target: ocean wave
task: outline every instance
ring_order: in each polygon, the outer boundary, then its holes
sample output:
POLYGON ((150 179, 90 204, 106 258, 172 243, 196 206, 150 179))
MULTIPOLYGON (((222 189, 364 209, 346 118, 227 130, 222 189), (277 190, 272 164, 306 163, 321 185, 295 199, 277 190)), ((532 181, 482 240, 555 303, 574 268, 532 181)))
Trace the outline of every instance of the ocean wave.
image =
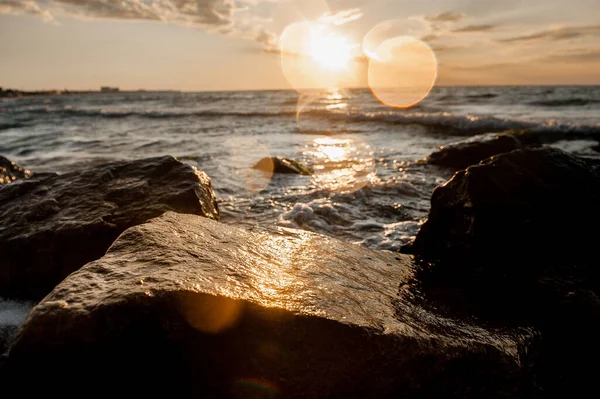
POLYGON ((498 97, 498 94, 490 93, 485 93, 483 94, 477 94, 467 95, 466 98, 471 99, 488 99, 498 97))
POLYGON ((26 126, 25 124, 19 123, 0 123, 0 130, 5 130, 15 128, 20 128, 26 126))
POLYGON ((125 118, 136 117, 154 119, 163 119, 189 117, 222 118, 223 117, 236 117, 265 118, 279 116, 295 116, 296 112, 226 112, 206 110, 202 111, 143 111, 121 110, 88 109, 76 108, 61 108, 42 107, 38 108, 31 108, 23 111, 29 114, 44 115, 53 115, 73 117, 106 118, 125 118))
POLYGON ((573 123, 568 124, 551 121, 540 123, 509 119, 504 119, 485 116, 467 115, 458 115, 450 113, 408 113, 378 112, 376 113, 351 114, 346 117, 356 122, 377 122, 395 125, 415 125, 422 126, 437 133, 460 136, 469 136, 486 133, 493 133, 525 129, 542 133, 566 133, 575 134, 580 137, 595 136, 600 135, 600 124, 588 125, 573 123))
MULTIPOLYGON (((438 112, 434 113, 422 112, 381 111, 375 112, 338 112, 320 109, 309 109, 301 112, 289 111, 221 111, 208 110, 194 111, 177 110, 171 111, 151 110, 147 111, 70 108, 39 107, 25 110, 28 115, 55 115, 69 117, 104 118, 146 118, 150 119, 195 118, 211 119, 224 118, 297 118, 320 119, 332 122, 355 123, 378 123, 405 126, 414 125, 421 126, 436 133, 460 136, 471 136, 476 134, 501 132, 511 130, 525 129, 539 131, 546 133, 559 132, 567 132, 582 135, 596 136, 600 134, 600 124, 592 125, 574 124, 561 124, 550 121, 541 123, 474 115, 458 115, 447 112, 438 112)), ((320 132, 317 128, 314 133, 320 132)))
POLYGON ((583 106, 595 104, 600 104, 600 99, 571 98, 566 99, 562 99, 544 100, 533 101, 528 103, 529 105, 549 107, 574 106, 583 106))

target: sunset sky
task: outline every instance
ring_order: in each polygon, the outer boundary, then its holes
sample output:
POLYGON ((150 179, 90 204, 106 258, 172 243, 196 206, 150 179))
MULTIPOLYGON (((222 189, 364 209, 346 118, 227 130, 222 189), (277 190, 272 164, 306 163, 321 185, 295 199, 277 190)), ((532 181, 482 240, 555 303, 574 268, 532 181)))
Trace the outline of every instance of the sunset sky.
POLYGON ((25 90, 42 89, 97 89, 103 85, 118 86, 122 89, 170 89, 186 91, 268 89, 291 88, 281 68, 279 38, 287 25, 304 20, 325 20, 357 51, 355 55, 360 65, 360 44, 366 34, 378 24, 391 20, 418 20, 425 28, 418 36, 434 50, 438 63, 437 85, 600 84, 600 1, 596 0, 426 0, 201 0, 0 0, 0 86, 25 90))

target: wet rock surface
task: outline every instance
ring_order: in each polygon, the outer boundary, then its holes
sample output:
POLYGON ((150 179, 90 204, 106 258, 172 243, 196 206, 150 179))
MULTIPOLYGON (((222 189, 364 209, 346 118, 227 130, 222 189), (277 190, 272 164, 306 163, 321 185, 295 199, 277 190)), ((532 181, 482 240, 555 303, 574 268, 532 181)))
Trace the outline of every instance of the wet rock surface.
POLYGON ((114 163, 62 175, 46 175, 42 178, 33 178, 0 187, 0 283, 0 296, 8 298, 40 299, 52 290, 66 276, 91 260, 100 258, 115 239, 126 229, 160 215, 166 211, 196 214, 215 219, 219 218, 217 205, 210 181, 207 175, 171 157, 162 157, 114 163))
POLYGON ((26 179, 31 177, 31 171, 20 166, 6 158, 0 155, 0 185, 9 184, 16 180, 22 179, 26 179))
POLYGON ((486 329, 435 314, 399 296, 398 284, 409 280, 413 272, 407 256, 372 250, 308 232, 281 228, 271 233, 249 232, 196 216, 171 213, 125 231, 104 256, 70 275, 30 313, 0 373, 17 388, 36 371, 36 383, 27 389, 69 397, 80 395, 82 387, 93 387, 94 393, 167 394, 173 397, 392 398, 483 398, 530 397, 535 389, 526 366, 530 333, 525 330, 486 329))
POLYGON ((430 164, 458 169, 463 169, 469 166, 478 164, 481 161, 495 155, 512 151, 524 147, 523 145, 515 135, 510 135, 506 134, 496 136, 491 139, 480 141, 460 143, 443 147, 429 156, 426 161, 430 164))
POLYGON ((441 147, 424 160, 427 163, 434 165, 460 170, 479 163, 487 158, 520 149, 533 149, 559 142, 575 141, 577 140, 589 142, 600 139, 600 134, 596 132, 582 132, 575 129, 571 131, 541 130, 531 130, 523 129, 506 131, 502 134, 491 137, 487 134, 480 138, 474 138, 441 147))
POLYGON ((268 157, 262 159, 253 166, 253 170, 254 169, 260 170, 267 173, 289 174, 304 175, 312 175, 312 171, 305 166, 293 160, 281 157, 268 157))
POLYGON ((597 258, 598 235, 594 228, 600 224, 600 162, 578 157, 553 149, 517 150, 500 155, 456 173, 451 180, 434 191, 429 218, 419 232, 413 244, 404 251, 415 254, 421 265, 414 284, 422 294, 452 313, 469 314, 496 325, 530 325, 540 332, 539 351, 535 361, 538 381, 548 395, 578 396, 594 388, 594 367, 587 366, 596 362, 600 352, 597 336, 600 332, 600 271, 597 258))

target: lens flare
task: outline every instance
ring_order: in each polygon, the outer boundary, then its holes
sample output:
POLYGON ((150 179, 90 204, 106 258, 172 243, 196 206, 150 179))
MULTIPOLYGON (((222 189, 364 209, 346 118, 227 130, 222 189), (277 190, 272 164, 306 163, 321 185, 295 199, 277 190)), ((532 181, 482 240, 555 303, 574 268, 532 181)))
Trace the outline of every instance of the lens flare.
POLYGON ((411 36, 417 38, 421 38, 427 35, 430 29, 421 21, 409 19, 397 19, 395 20, 389 20, 380 23, 370 30, 363 38, 362 47, 363 53, 368 57, 376 57, 377 48, 386 40, 402 36, 411 36))
POLYGON ((437 61, 434 53, 429 46, 420 40, 410 36, 401 36, 383 41, 369 57, 368 82, 372 92, 382 103, 392 107, 403 108, 408 108, 417 104, 429 94, 435 82, 437 75, 437 61))
POLYGON ((310 57, 319 65, 327 70, 336 71, 340 71, 349 68, 349 62, 352 57, 352 47, 346 38, 339 36, 327 31, 326 26, 319 26, 311 31, 311 35, 309 39, 308 49, 310 57))
POLYGON ((220 333, 234 327, 241 317, 243 308, 243 303, 229 298, 204 294, 188 293, 182 293, 179 299, 179 311, 181 315, 190 326, 199 331, 204 333, 215 334, 220 333))
POLYGON ((355 47, 331 25, 319 22, 302 21, 288 25, 283 32, 279 41, 282 71, 291 86, 300 93, 307 95, 317 95, 325 90, 337 88, 345 85, 345 82, 352 81, 356 78, 354 73, 353 58, 355 47))

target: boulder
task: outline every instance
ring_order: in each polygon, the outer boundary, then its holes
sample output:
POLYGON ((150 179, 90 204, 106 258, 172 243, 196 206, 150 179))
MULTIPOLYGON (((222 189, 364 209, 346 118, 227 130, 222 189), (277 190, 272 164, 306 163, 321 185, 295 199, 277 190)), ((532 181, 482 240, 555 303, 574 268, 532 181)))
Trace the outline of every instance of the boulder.
POLYGON ((247 397, 282 398, 482 398, 531 397, 535 388, 525 368, 529 331, 486 329, 430 312, 399 296, 398 284, 410 278, 413 269, 407 256, 373 250, 304 231, 279 228, 269 232, 250 232, 200 217, 169 212, 158 218, 125 231, 102 258, 90 263, 68 277, 32 310, 23 326, 0 373, 4 392, 12 388, 20 392, 35 374, 35 384, 27 384, 27 393, 76 397, 93 388, 94 395, 168 395, 176 397, 243 398, 247 397))
POLYGON ((0 155, 0 185, 12 183, 14 181, 20 179, 26 179, 31 176, 31 172, 26 169, 21 167, 15 163, 0 155))
POLYGON ((312 171, 303 165, 293 160, 281 157, 266 157, 263 158, 253 166, 253 168, 268 173, 294 174, 301 175, 312 175, 312 171))
POLYGON ((214 193, 207 175, 171 157, 162 157, 107 164, 82 171, 20 181, 0 188, 0 279, 0 297, 39 300, 52 290, 66 276, 91 260, 100 258, 115 239, 126 229, 160 215, 166 211, 196 214, 219 220, 219 213, 214 193))
POLYGON ((433 153, 426 159, 427 163, 440 166, 449 167, 457 170, 466 168, 492 156, 522 148, 523 146, 519 140, 515 135, 503 134, 487 140, 464 142, 442 147, 441 146, 439 151, 433 153))
POLYGON ((514 151, 493 157, 481 164, 456 173, 452 179, 434 191, 428 219, 407 251, 416 255, 421 265, 414 284, 416 290, 454 314, 474 315, 481 320, 501 325, 528 325, 541 332, 540 373, 539 381, 548 391, 574 397, 594 384, 593 371, 586 365, 596 362, 600 352, 597 336, 600 332, 600 272, 597 254, 598 235, 594 230, 600 223, 600 162, 578 157, 553 148, 514 151))

